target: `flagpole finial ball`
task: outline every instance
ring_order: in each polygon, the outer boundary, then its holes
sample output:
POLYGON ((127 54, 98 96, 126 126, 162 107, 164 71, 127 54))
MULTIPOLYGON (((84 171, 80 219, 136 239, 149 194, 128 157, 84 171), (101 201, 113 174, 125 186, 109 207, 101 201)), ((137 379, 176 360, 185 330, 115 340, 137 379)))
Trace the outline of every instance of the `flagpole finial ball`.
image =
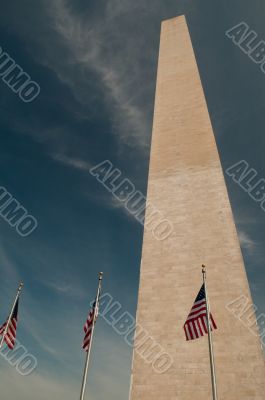
POLYGON ((103 272, 100 272, 99 275, 99 279, 102 279, 103 275, 103 272))

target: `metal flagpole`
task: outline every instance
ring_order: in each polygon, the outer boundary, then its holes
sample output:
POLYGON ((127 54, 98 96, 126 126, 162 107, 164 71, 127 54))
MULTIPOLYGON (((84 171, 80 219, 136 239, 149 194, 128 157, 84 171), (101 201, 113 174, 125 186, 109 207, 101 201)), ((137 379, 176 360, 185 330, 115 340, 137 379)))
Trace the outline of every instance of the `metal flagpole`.
POLYGON ((18 288, 16 296, 9 315, 5 329, 1 339, 0 345, 0 349, 2 348, 4 341, 6 335, 8 330, 13 313, 16 303, 19 297, 21 291, 24 285, 23 282, 21 282, 18 288))
POLYGON ((84 398, 86 385, 88 369, 90 357, 92 341, 93 337, 95 322, 97 311, 99 308, 99 299, 101 288, 102 280, 103 276, 103 272, 99 272, 99 280, 96 298, 94 311, 93 320, 91 331, 91 339, 90 337, 89 347, 87 352, 85 364, 83 377, 81 390, 80 399, 81 400, 85 399, 84 398))
POLYGON ((210 314, 210 308, 208 300, 207 288, 206 279, 206 268, 203 264, 202 266, 202 270, 204 287, 205 291, 206 308, 207 320, 208 340, 209 349, 210 361, 211 372, 212 390, 212 394, 213 400, 217 400, 217 390, 216 377, 215 370, 214 355, 213 350, 212 335, 211 331, 210 314))

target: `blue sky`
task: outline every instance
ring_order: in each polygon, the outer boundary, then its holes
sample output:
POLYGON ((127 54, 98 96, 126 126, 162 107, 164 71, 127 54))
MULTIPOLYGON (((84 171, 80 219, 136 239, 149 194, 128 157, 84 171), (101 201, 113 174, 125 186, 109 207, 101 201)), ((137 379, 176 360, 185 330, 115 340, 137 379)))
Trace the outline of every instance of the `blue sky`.
MULTIPOLYGON (((4 321, 20 278, 26 282, 19 309, 19 340, 38 360, 38 369, 28 377, 21 377, 4 359, 0 359, 0 368, 4 385, 2 391, 6 400, 16 399, 29 400, 53 398, 75 399, 79 394, 84 358, 81 346, 83 336, 82 327, 96 288, 98 270, 104 270, 104 290, 120 301, 124 309, 135 315, 141 252, 142 228, 88 171, 91 166, 108 159, 142 192, 146 192, 160 26, 161 20, 185 13, 187 17, 221 159, 224 169, 244 158, 264 178, 265 76, 256 65, 225 36, 225 31, 243 20, 265 40, 264 14, 265 6, 260 1, 232 0, 228 3, 223 0, 136 1, 128 0, 93 1, 87 0, 14 0, 5 4, 0 15, 0 46, 41 86, 41 93, 33 103, 25 103, 0 80, 0 169, 0 182, 38 221, 38 227, 30 237, 22 238, 4 220, 0 219, 0 294, 0 316, 4 321)), ((88 398, 92 400, 122 400, 128 397, 131 359, 131 351, 121 338, 103 321, 98 322, 88 386, 88 398)), ((238 186, 226 176, 229 192, 254 300, 260 312, 264 312, 265 212, 238 186)))

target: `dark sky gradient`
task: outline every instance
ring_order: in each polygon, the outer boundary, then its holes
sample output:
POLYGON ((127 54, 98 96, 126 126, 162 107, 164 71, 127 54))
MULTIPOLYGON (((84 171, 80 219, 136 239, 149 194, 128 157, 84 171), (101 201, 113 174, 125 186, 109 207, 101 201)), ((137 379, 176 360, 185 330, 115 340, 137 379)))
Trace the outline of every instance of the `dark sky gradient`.
MULTIPOLYGON (((0 219, 1 299, 0 316, 4 321, 20 278, 24 280, 25 287, 20 304, 19 341, 38 358, 38 368, 31 376, 22 378, 4 359, 0 359, 0 367, 3 383, 2 394, 5 400, 36 400, 60 398, 67 400, 78 398, 84 359, 81 344, 83 336, 82 327, 96 288, 98 270, 104 270, 104 290, 120 301, 124 310, 135 315, 142 241, 142 228, 98 181, 89 174, 89 167, 107 159, 122 171, 123 177, 131 180, 139 191, 146 192, 160 27, 161 20, 186 13, 222 163, 224 169, 244 158, 265 179, 264 149, 265 103, 265 73, 225 36, 225 31, 243 20, 265 40, 265 3, 257 0, 195 0, 165 1, 99 0, 14 0, 2 4, 0 18, 0 45, 41 86, 41 93, 34 102, 26 104, 0 80, 0 98, 1 143, 0 150, 0 186, 5 186, 38 221, 38 228, 30 237, 22 238, 4 220, 0 219)), ((95 400, 123 400, 128 397, 131 356, 131 349, 102 319, 98 324, 89 379, 89 398, 95 400)), ((264 312, 265 214, 255 202, 227 176, 226 178, 253 296, 259 313, 264 312)), ((184 320, 171 323, 182 324, 184 320)))

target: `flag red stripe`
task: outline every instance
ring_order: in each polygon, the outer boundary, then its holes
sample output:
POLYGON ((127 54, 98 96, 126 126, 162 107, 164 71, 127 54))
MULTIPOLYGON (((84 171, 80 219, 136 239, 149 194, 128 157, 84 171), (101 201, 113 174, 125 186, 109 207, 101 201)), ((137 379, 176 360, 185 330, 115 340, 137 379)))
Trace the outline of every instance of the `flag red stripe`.
POLYGON ((212 327, 213 329, 217 329, 217 326, 211 314, 210 313, 210 318, 212 327))
MULTIPOLYGON (((9 326, 4 339, 5 342, 10 349, 12 349, 15 347, 16 331, 17 326, 17 322, 16 318, 12 318, 10 322, 9 326)), ((5 322, 0 328, 0 335, 3 335, 7 324, 7 322, 5 322)))
MULTIPOLYGON (((95 304, 92 309, 90 311, 88 315, 88 317, 85 323, 84 328, 85 335, 83 341, 83 349, 86 351, 90 350, 89 349, 91 338, 93 324, 94 318, 95 308, 95 304)), ((97 309, 96 312, 95 319, 97 315, 97 309)))
POLYGON ((199 319, 198 318, 197 323, 200 333, 200 336, 204 336, 202 335, 204 334, 201 326, 201 320, 199 319))

